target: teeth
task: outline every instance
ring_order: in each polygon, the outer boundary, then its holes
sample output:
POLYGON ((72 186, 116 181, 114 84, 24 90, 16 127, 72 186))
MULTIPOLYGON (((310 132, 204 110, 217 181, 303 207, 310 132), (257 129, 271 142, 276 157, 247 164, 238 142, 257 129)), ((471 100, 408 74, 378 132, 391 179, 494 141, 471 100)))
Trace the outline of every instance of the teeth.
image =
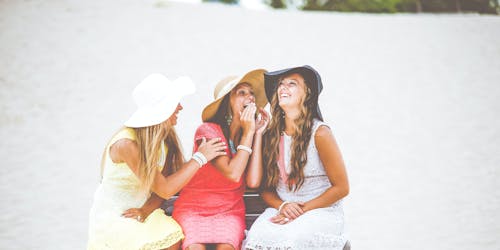
POLYGON ((287 94, 281 94, 280 97, 289 97, 289 95, 287 94))

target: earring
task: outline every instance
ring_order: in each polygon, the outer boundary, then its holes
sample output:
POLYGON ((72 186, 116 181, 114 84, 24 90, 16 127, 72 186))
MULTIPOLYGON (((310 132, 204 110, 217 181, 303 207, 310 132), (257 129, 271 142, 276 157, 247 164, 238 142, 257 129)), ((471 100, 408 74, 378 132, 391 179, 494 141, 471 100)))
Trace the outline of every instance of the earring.
POLYGON ((226 121, 228 126, 230 126, 230 125, 232 121, 232 115, 229 114, 225 116, 226 121))

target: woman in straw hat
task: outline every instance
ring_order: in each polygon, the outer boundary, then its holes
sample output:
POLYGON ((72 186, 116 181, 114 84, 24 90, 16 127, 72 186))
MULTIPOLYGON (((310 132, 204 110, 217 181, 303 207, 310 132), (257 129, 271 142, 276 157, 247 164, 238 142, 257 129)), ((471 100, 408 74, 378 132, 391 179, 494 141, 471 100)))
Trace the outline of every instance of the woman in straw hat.
POLYGON ((202 166, 206 161, 225 154, 224 150, 225 146, 219 139, 203 140, 193 158, 185 163, 174 127, 177 122, 177 116, 182 107, 179 102, 182 97, 195 91, 194 86, 187 76, 171 81, 159 74, 153 74, 144 79, 133 91, 133 97, 138 107, 136 112, 124 123, 125 127, 115 134, 105 149, 102 162, 102 180, 96 192, 90 213, 88 249, 178 249, 181 240, 184 236, 180 227, 171 217, 166 216, 164 212, 158 208, 163 198, 168 198, 179 191, 202 166), (132 207, 142 207, 139 209, 127 209, 132 207), (150 196, 151 191, 155 193, 150 196))
POLYGON ((179 222, 186 236, 183 242, 183 249, 204 249, 208 244, 214 245, 216 249, 239 249, 244 236, 245 224, 245 208, 243 200, 245 185, 254 188, 259 186, 262 174, 261 164, 249 164, 249 162, 261 160, 261 138, 270 116, 262 109, 267 103, 263 83, 265 70, 260 69, 248 72, 242 78, 234 77, 228 77, 219 82, 216 87, 214 93, 215 100, 204 109, 202 115, 203 124, 197 129, 195 136, 195 151, 199 141, 203 137, 210 138, 223 137, 228 146, 226 149, 227 155, 217 157, 201 169, 182 190, 179 197, 174 205, 173 217, 179 222))
POLYGON ((348 179, 342 157, 331 130, 323 120, 318 103, 318 97, 323 87, 319 73, 310 66, 303 66, 265 73, 265 86, 266 94, 271 103, 272 119, 263 139, 264 154, 263 152, 264 173, 261 197, 270 206, 254 223, 248 234, 245 247, 249 249, 317 249, 341 250, 347 242, 344 233, 344 217, 341 199, 349 193, 348 179))

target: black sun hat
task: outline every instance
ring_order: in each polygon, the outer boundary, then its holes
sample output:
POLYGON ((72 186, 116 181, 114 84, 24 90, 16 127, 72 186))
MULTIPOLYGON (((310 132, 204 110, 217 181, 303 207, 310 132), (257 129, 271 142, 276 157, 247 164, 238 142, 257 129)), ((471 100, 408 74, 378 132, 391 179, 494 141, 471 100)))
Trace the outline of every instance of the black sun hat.
POLYGON ((318 72, 309 65, 304 65, 304 66, 289 68, 281 70, 270 72, 264 73, 265 90, 267 99, 271 101, 273 97, 277 90, 278 82, 282 77, 295 73, 300 74, 304 79, 306 84, 310 89, 313 96, 312 99, 313 104, 315 107, 313 116, 323 122, 323 118, 318 104, 318 98, 323 88, 322 81, 320 76, 318 72))

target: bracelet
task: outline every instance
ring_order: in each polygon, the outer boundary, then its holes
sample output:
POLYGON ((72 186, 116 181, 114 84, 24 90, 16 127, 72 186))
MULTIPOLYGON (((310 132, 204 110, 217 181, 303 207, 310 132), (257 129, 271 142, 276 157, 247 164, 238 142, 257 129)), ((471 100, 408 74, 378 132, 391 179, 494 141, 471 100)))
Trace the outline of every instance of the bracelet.
POLYGON ((192 157, 193 161, 194 160, 199 164, 199 168, 201 168, 203 165, 202 160, 198 157, 194 155, 192 157))
POLYGON ((285 201, 279 206, 278 211, 280 214, 281 212, 281 210, 284 206, 285 205, 291 202, 287 201, 285 201))
POLYGON ((253 152, 251 148, 244 145, 238 145, 237 148, 237 150, 242 150, 248 152, 249 154, 253 154, 251 153, 253 152))
POLYGON ((204 153, 202 153, 198 151, 199 152, 194 153, 195 156, 199 157, 203 164, 203 165, 207 163, 208 162, 207 158, 202 154, 204 153))
POLYGON ((200 166, 200 168, 208 162, 205 156, 200 152, 196 152, 196 153, 192 155, 192 159, 196 161, 200 166))

